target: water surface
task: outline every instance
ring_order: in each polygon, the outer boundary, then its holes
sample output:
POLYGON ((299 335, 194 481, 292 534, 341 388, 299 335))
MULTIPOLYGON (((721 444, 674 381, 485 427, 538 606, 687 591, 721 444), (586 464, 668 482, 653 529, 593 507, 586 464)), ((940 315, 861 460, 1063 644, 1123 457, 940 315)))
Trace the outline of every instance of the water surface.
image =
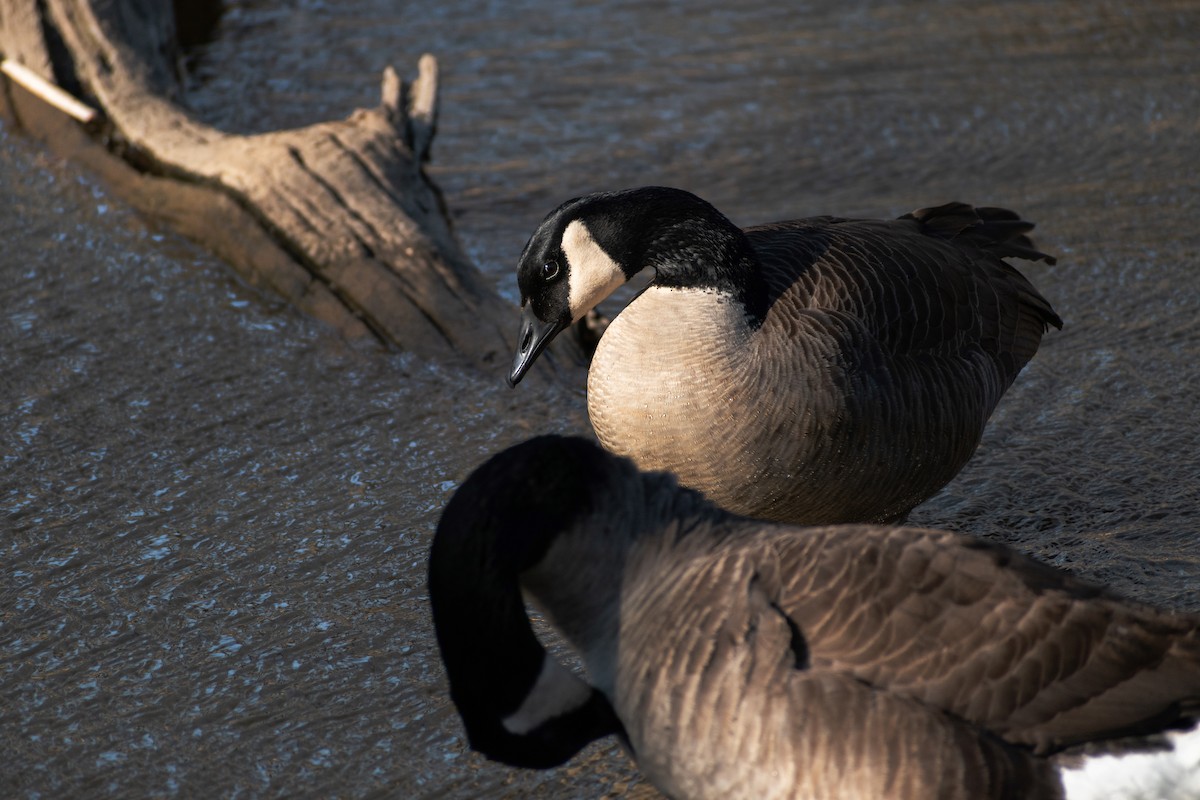
MULTIPOLYGON (((742 225, 815 213, 890 215, 954 199, 1013 207, 1039 223, 1037 242, 1061 263, 1022 266, 1065 319, 1001 405, 973 462, 912 520, 1000 540, 1140 599, 1200 611, 1200 321, 1200 59, 1194 47, 1200 12, 1193 4, 892 3, 716 4, 444 2, 435 10, 383 0, 333 2, 234 2, 192 76, 191 104, 206 122, 248 132, 316 122, 377 101, 379 71, 392 62, 408 75, 424 50, 442 59, 443 107, 433 167, 471 254, 511 297, 513 261, 541 216, 562 200, 585 191, 657 182, 696 190, 742 225)), ((112 202, 91 179, 0 128, 0 236, 0 549, 6 568, 0 587, 0 790, 11 797, 121 796, 590 797, 645 792, 628 761, 607 742, 558 771, 518 773, 468 754, 435 657, 423 585, 428 539, 449 490, 487 454, 542 430, 587 431, 581 394, 510 391, 499 380, 346 343, 275 299, 246 288, 223 264, 112 202)))

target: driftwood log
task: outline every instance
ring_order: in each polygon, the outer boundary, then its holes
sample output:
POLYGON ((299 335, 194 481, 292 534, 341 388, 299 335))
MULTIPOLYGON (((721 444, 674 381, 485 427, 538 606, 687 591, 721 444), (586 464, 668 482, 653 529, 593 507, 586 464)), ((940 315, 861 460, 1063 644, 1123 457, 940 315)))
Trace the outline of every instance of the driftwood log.
MULTIPOLYGON (((0 0, 0 48, 6 79, 0 111, 12 123, 98 173, 115 194, 139 210, 166 222, 231 263, 252 283, 268 288, 351 337, 368 336, 429 358, 462 360, 500 373, 512 351, 518 317, 469 260, 454 234, 442 194, 424 171, 437 122, 437 62, 429 54, 419 58, 417 79, 406 85, 390 67, 384 72, 379 107, 356 111, 344 120, 251 136, 227 134, 197 121, 182 106, 181 56, 172 4, 154 0, 0 0), (56 86, 98 112, 93 118, 51 107, 56 86), (21 77, 45 78, 45 92, 21 77)), ((577 344, 558 358, 559 370, 581 353, 577 344)))

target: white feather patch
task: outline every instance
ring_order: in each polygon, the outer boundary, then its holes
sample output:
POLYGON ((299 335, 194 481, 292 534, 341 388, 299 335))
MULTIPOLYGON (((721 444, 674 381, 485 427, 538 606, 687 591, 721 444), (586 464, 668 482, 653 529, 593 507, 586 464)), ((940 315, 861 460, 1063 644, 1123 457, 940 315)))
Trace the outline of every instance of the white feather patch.
POLYGON ((585 224, 579 220, 575 220, 567 225, 562 238, 561 247, 568 263, 569 308, 574 321, 578 321, 589 311, 610 295, 627 280, 620 266, 594 239, 585 224))
POLYGON ((549 720, 567 713, 584 705, 591 696, 592 688, 546 654, 540 674, 530 692, 516 712, 502 720, 502 724, 512 734, 523 735, 538 727, 549 720))
POLYGON ((1144 798, 1159 800, 1192 800, 1200 796, 1200 726, 1185 732, 1168 732, 1167 737, 1173 745, 1173 750, 1155 752, 1094 756, 1087 759, 1081 766, 1061 770, 1067 800, 1140 800, 1144 798))

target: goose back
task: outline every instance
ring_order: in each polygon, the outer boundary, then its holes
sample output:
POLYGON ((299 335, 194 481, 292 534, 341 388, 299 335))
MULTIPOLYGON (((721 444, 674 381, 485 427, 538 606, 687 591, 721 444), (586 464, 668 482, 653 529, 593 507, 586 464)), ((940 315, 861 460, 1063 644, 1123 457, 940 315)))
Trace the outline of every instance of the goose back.
POLYGON ((622 721, 640 766, 658 785, 676 787, 681 797, 1057 797, 1060 789, 1050 761, 1040 758, 1089 741, 1150 733, 1200 711, 1200 631, 1197 620, 1134 606, 1009 551, 946 532, 897 528, 778 529, 747 521, 693 523, 691 545, 674 548, 671 559, 630 556, 621 600, 618 681, 604 690, 622 721))

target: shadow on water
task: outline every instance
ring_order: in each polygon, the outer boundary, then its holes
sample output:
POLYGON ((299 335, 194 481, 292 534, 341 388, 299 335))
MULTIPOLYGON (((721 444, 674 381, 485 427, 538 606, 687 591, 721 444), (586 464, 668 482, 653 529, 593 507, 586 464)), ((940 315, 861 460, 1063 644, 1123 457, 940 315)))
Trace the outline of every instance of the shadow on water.
MULTIPOLYGON (((1037 244, 1060 258, 1059 266, 1021 265, 1065 319, 997 411, 979 452, 960 477, 911 518, 1000 540, 1141 599, 1200 611, 1200 438, 1193 387, 1200 384, 1200 236, 1195 165, 1200 73, 1194 42, 1200 10, 1180 1, 1137 12, 1118 4, 812 4, 798 12, 772 4, 688 6, 454 2, 429 10, 378 0, 338 3, 230 2, 200 60, 190 103, 208 121, 235 131, 303 125, 373 103, 379 69, 433 50, 443 61, 445 93, 436 171, 471 253, 511 296, 511 267, 532 227, 560 200, 584 191, 650 182, 680 185, 706 196, 742 225, 809 213, 890 215, 954 199, 1012 207, 1039 223, 1037 244)), ((587 431, 580 395, 525 392, 402 355, 346 345, 318 325, 239 283, 222 264, 117 206, 87 179, 0 129, 0 233, 0 546, 6 569, 0 588, 0 790, 12 797, 185 795, 467 797, 595 797, 648 791, 613 744, 599 745, 568 767, 540 774, 497 769, 466 752, 435 655, 424 594, 425 548, 447 493, 486 455, 541 430, 587 431)))

